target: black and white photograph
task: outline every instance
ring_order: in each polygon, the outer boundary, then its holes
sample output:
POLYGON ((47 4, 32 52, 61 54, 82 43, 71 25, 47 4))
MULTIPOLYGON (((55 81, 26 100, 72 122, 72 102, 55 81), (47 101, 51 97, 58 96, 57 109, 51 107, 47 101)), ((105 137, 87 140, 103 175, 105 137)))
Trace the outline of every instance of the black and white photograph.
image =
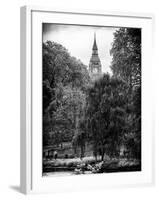
POLYGON ((142 167, 141 157, 142 151, 141 145, 142 141, 141 132, 141 123, 142 119, 141 114, 141 66, 142 46, 141 41, 142 29, 138 28, 93 26, 66 24, 43 23, 42 28, 42 127, 42 176, 62 176, 79 175, 105 173, 119 173, 141 171, 142 167))

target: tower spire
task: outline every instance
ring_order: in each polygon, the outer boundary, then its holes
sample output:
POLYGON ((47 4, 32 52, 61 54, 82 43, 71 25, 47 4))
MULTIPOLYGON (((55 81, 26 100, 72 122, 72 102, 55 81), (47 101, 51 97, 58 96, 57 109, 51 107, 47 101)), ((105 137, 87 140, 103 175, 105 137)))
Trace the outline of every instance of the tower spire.
POLYGON ((96 38, 96 33, 94 31, 94 39, 93 50, 97 50, 98 48, 97 49, 96 38))
POLYGON ((96 41, 96 32, 94 32, 94 41, 96 41))
POLYGON ((102 72, 101 67, 102 67, 101 64, 100 59, 98 55, 98 50, 96 40, 96 34, 94 31, 94 39, 92 51, 92 54, 89 65, 89 72, 92 79, 93 80, 97 79, 97 78, 101 77, 102 72))

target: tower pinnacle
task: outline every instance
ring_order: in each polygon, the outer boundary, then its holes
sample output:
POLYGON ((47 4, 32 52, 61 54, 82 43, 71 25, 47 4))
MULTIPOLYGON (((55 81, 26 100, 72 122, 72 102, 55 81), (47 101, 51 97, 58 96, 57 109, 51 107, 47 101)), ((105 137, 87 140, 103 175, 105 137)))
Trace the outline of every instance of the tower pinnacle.
POLYGON ((93 50, 98 50, 96 42, 96 33, 94 33, 94 39, 93 50))
POLYGON ((94 80, 100 77, 101 77, 102 72, 101 69, 101 63, 98 55, 98 51, 96 39, 96 33, 94 33, 94 41, 92 50, 92 54, 89 65, 89 73, 92 79, 94 80))

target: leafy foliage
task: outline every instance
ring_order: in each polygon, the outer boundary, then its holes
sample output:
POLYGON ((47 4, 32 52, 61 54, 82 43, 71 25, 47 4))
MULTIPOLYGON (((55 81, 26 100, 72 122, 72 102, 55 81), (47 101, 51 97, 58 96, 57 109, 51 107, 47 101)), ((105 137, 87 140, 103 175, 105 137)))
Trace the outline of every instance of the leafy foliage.
POLYGON ((126 107, 127 105, 127 109, 126 124, 127 124, 126 131, 124 139, 128 150, 131 152, 131 156, 135 156, 136 157, 141 158, 141 29, 131 28, 121 28, 114 33, 114 41, 110 52, 113 57, 111 68, 114 76, 124 81, 128 84, 128 88, 126 92, 127 102, 126 107))
POLYGON ((54 144, 58 145, 63 143, 61 142, 72 141, 74 135, 77 135, 77 131, 79 127, 80 121, 83 116, 83 112, 85 105, 85 93, 89 83, 89 77, 87 69, 85 65, 79 60, 75 58, 70 56, 69 52, 62 45, 49 41, 43 44, 43 129, 44 135, 43 139, 44 145, 54 144))
POLYGON ((138 85, 137 86, 141 84, 141 29, 129 28, 121 28, 115 32, 114 35, 114 40, 111 51, 110 52, 113 57, 113 59, 111 67, 114 76, 121 78, 129 84, 129 86, 133 87, 134 85, 138 85))
POLYGON ((121 141, 122 134, 124 130, 125 124, 125 113, 126 115, 125 106, 125 97, 124 93, 126 86, 124 82, 115 78, 111 78, 107 73, 99 81, 95 82, 94 87, 89 90, 88 105, 87 111, 88 119, 88 125, 94 144, 94 151, 96 154, 99 153, 101 154, 103 160, 105 152, 107 151, 107 154, 113 155, 118 152, 118 147, 121 141))

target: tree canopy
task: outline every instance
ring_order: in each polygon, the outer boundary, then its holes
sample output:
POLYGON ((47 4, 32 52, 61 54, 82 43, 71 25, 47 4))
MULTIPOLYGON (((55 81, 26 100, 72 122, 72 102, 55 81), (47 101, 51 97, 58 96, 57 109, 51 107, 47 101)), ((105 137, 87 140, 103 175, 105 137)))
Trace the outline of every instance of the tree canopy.
POLYGON ((115 32, 114 35, 114 39, 110 53, 113 57, 111 68, 113 72, 113 75, 119 78, 121 78, 125 81, 132 87, 137 85, 138 87, 141 83, 141 29, 137 28, 121 28, 115 32))
POLYGON ((103 159, 105 152, 111 155, 116 154, 124 132, 125 122, 125 113, 126 115, 125 104, 126 101, 125 96, 125 88, 127 87, 124 82, 115 78, 111 78, 110 75, 106 74, 99 81, 95 82, 94 87, 89 90, 87 111, 89 131, 94 143, 94 151, 101 154, 103 159))
POLYGON ((70 55, 66 48, 61 45, 50 41, 45 42, 47 43, 43 43, 43 119, 44 145, 53 144, 53 143, 57 144, 61 143, 65 141, 71 141, 74 135, 75 135, 79 125, 85 105, 85 92, 88 86, 89 82, 89 75, 86 66, 80 61, 70 55))

